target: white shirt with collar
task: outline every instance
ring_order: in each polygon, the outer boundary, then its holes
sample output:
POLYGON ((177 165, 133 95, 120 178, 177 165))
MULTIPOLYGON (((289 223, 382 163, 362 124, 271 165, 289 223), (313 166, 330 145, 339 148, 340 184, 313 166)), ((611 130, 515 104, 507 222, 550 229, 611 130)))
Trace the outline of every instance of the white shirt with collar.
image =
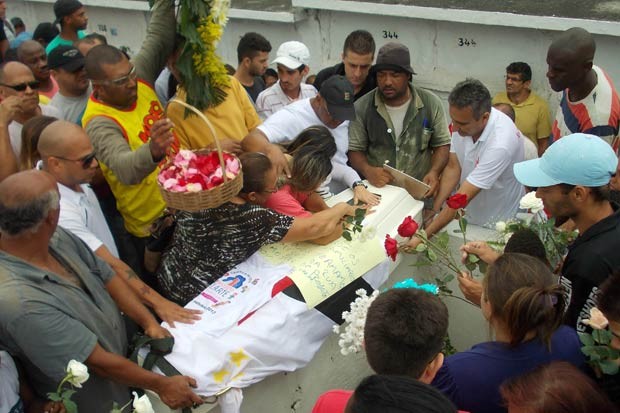
POLYGON ((317 95, 317 90, 311 85, 302 82, 300 85, 300 93, 297 99, 294 99, 285 94, 280 85, 280 80, 273 85, 259 94, 256 100, 256 107, 258 115, 259 115, 263 121, 284 107, 296 101, 302 100, 307 98, 311 98, 317 95))
POLYGON ((90 249, 94 252, 103 245, 107 248, 114 257, 119 258, 118 251, 104 215, 94 192, 89 185, 85 184, 80 185, 83 192, 77 192, 59 183, 58 184, 60 195, 60 210, 59 225, 63 228, 71 232, 87 244, 90 249))
POLYGON ((474 143, 471 136, 461 136, 457 131, 453 132, 450 151, 457 156, 461 169, 460 184, 466 180, 471 184, 481 189, 480 193, 467 205, 466 216, 471 224, 493 227, 496 221, 504 221, 514 217, 518 209, 520 200, 524 193, 524 188, 516 179, 513 172, 513 165, 524 160, 524 152, 523 137, 509 117, 493 108, 486 126, 478 140, 474 143))
MULTIPOLYGON (((20 158, 22 142, 22 138, 21 134, 24 125, 14 120, 9 124, 8 128, 11 145, 13 149, 15 155, 18 160, 20 158)), ((62 117, 61 111, 55 107, 51 105, 47 104, 48 105, 39 105, 41 110, 42 115, 54 117, 59 119, 63 118, 62 117)))

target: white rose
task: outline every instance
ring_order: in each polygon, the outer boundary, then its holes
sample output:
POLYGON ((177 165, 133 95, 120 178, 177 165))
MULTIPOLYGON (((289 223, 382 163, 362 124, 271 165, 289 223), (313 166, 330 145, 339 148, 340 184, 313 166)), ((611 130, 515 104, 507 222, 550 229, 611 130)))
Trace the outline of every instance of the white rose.
POLYGON ((134 397, 133 404, 134 413, 154 413, 151 403, 149 399, 146 394, 140 397, 139 398, 137 392, 132 392, 134 397))
POLYGON ((535 214, 544 209, 544 206, 542 200, 536 196, 535 191, 531 191, 521 198, 520 203, 520 208, 525 210, 529 210, 535 214))
POLYGON ((495 225, 495 228, 497 232, 503 233, 506 229, 506 222, 502 221, 498 221, 495 225))
POLYGON ((594 307, 590 309, 590 319, 585 319, 581 322, 595 329, 601 330, 607 328, 608 324, 608 320, 598 308, 594 307))
POLYGON ((87 366, 75 360, 70 360, 67 366, 67 373, 71 375, 71 376, 68 380, 72 385, 78 388, 82 388, 81 384, 85 382, 89 379, 89 375, 87 366))

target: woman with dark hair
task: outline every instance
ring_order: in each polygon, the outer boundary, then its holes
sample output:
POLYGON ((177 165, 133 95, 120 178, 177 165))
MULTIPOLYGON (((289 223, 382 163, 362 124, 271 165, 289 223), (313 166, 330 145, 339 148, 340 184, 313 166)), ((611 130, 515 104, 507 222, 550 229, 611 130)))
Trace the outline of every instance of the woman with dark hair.
POLYGON ((499 387, 506 379, 520 375, 541 364, 553 361, 567 361, 580 368, 585 362, 578 335, 571 327, 561 325, 566 304, 563 289, 557 284, 557 279, 540 259, 517 253, 505 253, 489 266, 482 285, 481 310, 495 336, 495 340, 478 344, 466 351, 447 357, 444 364, 435 377, 433 384, 453 401, 459 409, 473 413, 499 413, 507 411, 502 404, 499 387))
POLYGON ((389 375, 372 375, 363 379, 357 387, 347 405, 344 413, 449 413, 456 413, 456 409, 448 399, 432 387, 410 377, 389 375))
POLYGON ((37 148, 39 139, 42 132, 46 127, 58 119, 50 116, 41 115, 39 116, 35 116, 24 123, 21 133, 21 147, 19 163, 19 168, 21 171, 33 169, 41 158, 37 148))
POLYGON ((285 215, 300 217, 312 216, 312 212, 318 212, 328 208, 323 199, 316 191, 329 175, 333 169, 331 159, 335 154, 337 149, 335 141, 330 131, 325 126, 314 126, 303 130, 291 144, 287 151, 291 168, 291 178, 284 177, 284 184, 274 193, 269 197, 263 205, 285 215))
POLYGON ((509 413, 612 413, 617 411, 612 404, 591 379, 571 364, 564 362, 556 362, 543 365, 523 375, 509 380, 502 384, 500 391, 509 413))
POLYGON ((230 201, 218 207, 197 212, 177 212, 176 217, 177 223, 170 248, 163 256, 157 277, 163 296, 181 305, 185 305, 210 284, 231 269, 248 258, 264 245, 279 242, 297 242, 317 239, 333 233, 336 228, 340 228, 342 219, 347 215, 354 215, 356 208, 344 203, 340 203, 331 208, 306 218, 296 218, 280 214, 272 210, 260 206, 276 189, 277 173, 268 157, 261 153, 244 153, 240 157, 244 175, 243 187, 240 193, 230 201))

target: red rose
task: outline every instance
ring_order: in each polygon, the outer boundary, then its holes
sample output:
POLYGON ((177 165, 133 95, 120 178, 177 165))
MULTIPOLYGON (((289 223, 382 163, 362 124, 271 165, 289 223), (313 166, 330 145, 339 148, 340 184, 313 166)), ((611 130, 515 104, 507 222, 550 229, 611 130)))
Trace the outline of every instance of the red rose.
POLYGON ((386 234, 386 238, 384 244, 385 249, 388 256, 395 262, 396 258, 398 251, 398 245, 397 241, 389 236, 389 234, 386 234))
POLYGON ((466 207, 468 202, 467 195, 459 193, 456 193, 447 199, 446 204, 447 202, 447 206, 453 209, 459 209, 464 208, 466 207))
POLYGON ((406 238, 412 237, 417 231, 419 227, 418 223, 414 220, 413 220, 411 216, 407 216, 399 226, 397 230, 399 235, 406 238))

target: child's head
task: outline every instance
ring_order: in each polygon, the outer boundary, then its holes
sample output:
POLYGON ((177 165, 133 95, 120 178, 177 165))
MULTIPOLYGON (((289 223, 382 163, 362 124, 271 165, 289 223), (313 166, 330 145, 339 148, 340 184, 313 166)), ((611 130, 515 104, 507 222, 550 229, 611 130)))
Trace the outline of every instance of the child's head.
POLYGON ((521 376, 510 379, 503 383, 500 390, 509 413, 525 412, 530 413, 578 413, 611 412, 615 411, 613 405, 592 380, 574 366, 566 362, 554 362, 548 364, 544 364, 533 370, 521 376))
POLYGON ((430 383, 443 362, 442 349, 448 326, 448 311, 446 306, 437 296, 421 290, 404 288, 389 290, 379 295, 368 309, 364 333, 364 345, 369 365, 376 373, 383 374, 404 375, 430 383))
POLYGON ((597 299, 597 306, 607 319, 609 323, 609 328, 613 335, 611 345, 612 347, 620 350, 620 270, 609 277, 600 287, 597 299))
POLYGON ((544 245, 537 234, 528 228, 524 228, 514 232, 509 239, 504 249, 504 253, 521 253, 538 258, 548 265, 549 265, 544 245))
POLYGON ((277 175, 272 163, 268 157, 262 153, 256 152, 247 152, 240 155, 240 159, 243 171, 243 186, 241 190, 240 195, 248 201, 253 203, 260 204, 264 203, 270 194, 276 192, 276 187, 277 175))
POLYGON ((294 189, 300 192, 307 192, 316 190, 332 171, 332 166, 331 159, 335 154, 337 150, 335 141, 330 131, 323 126, 314 126, 304 129, 289 146, 288 153, 292 156, 291 175, 289 183, 294 189))
POLYGON ((503 328, 510 337, 510 345, 515 346, 530 338, 538 338, 549 345, 552 334, 561 324, 565 305, 565 301, 562 289, 549 269, 541 260, 528 255, 515 253, 505 253, 490 265, 483 281, 483 290, 481 305, 483 313, 492 325, 497 328, 503 328))
POLYGON ((432 413, 455 413, 456 409, 448 399, 439 391, 429 385, 409 377, 392 375, 372 375, 363 379, 348 402, 344 413, 415 413, 419 412, 432 413))

